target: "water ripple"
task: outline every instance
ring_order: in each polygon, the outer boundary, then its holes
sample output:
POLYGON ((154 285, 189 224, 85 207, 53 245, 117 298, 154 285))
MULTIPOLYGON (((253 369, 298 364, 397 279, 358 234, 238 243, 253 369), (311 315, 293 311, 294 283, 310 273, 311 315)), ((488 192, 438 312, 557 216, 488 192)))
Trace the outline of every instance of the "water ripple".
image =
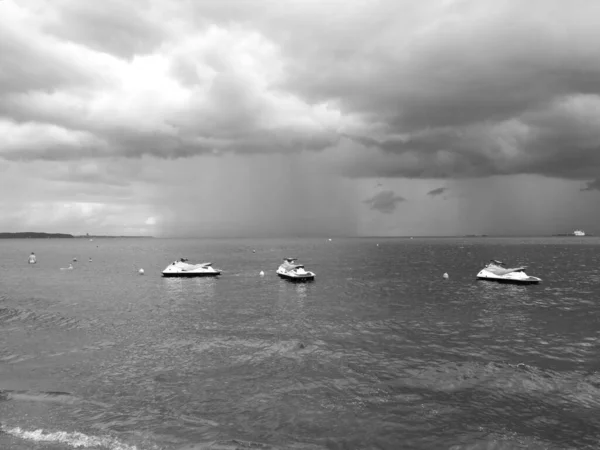
POLYGON ((92 265, 81 264, 66 277, 43 262, 91 250, 83 241, 66 249, 40 242, 40 265, 33 270, 13 270, 20 250, 3 244, 9 263, 0 261, 7 275, 0 298, 0 415, 6 435, 0 435, 0 446, 29 450, 39 445, 76 445, 171 450, 255 448, 276 449, 521 449, 597 448, 600 429, 600 377, 597 282, 600 278, 599 240, 584 246, 567 240, 453 239, 375 240, 359 239, 326 241, 203 241, 99 242, 92 265), (538 286, 513 286, 475 281, 481 263, 493 258, 527 264, 545 280, 538 286), (207 254, 227 271, 218 279, 162 279, 159 272, 174 254, 200 258, 207 254), (277 278, 273 272, 282 254, 298 256, 319 275, 313 284, 296 285, 277 278), (132 260, 143 263, 147 275, 141 278, 132 269, 132 260))

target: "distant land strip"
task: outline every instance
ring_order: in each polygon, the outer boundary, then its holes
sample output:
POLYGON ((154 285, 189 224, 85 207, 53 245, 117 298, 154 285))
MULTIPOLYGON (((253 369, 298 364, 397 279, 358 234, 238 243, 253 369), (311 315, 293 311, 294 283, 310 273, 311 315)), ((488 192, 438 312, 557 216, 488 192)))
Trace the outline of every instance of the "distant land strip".
POLYGON ((153 236, 140 235, 132 236, 131 235, 125 236, 115 235, 117 236, 107 235, 75 235, 74 238, 86 238, 90 239, 101 238, 153 238, 153 236))
POLYGON ((89 235, 75 236, 71 234, 59 233, 30 232, 0 232, 0 239, 25 239, 34 238, 38 239, 47 238, 47 239, 54 238, 86 238, 90 239, 99 238, 151 238, 154 236, 119 236, 97 235, 89 235))

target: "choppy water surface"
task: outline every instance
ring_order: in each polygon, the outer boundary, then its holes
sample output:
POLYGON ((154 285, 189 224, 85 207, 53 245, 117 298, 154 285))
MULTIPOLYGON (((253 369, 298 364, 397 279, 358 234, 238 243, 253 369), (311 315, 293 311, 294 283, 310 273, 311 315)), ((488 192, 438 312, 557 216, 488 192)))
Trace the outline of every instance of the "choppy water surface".
POLYGON ((268 448, 272 449, 579 449, 600 447, 600 306, 600 240, 595 238, 471 239, 160 240, 0 240, 0 448, 20 450, 79 448, 111 450, 268 448), (511 286, 475 281, 475 274, 490 257, 529 266, 528 273, 544 279, 539 286, 511 286), (164 279, 159 273, 170 261, 183 256, 199 261, 209 260, 226 271, 217 279, 164 279), (295 256, 318 274, 316 282, 297 285, 277 278, 274 272, 283 256, 295 256), (39 256, 36 266, 25 263, 31 250, 39 256), (60 271, 75 257, 79 258, 73 271, 60 271))

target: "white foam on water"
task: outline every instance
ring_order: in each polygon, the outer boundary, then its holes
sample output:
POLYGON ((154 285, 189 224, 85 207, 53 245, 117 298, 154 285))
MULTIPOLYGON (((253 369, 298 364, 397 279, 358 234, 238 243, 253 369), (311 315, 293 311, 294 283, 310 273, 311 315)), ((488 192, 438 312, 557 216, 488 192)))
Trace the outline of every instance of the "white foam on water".
POLYGON ((66 444, 74 448, 98 448, 110 450, 142 450, 135 446, 123 443, 112 437, 107 436, 101 437, 95 436, 91 436, 78 432, 67 432, 63 431, 51 432, 46 432, 41 429, 30 431, 24 430, 19 427, 13 428, 1 428, 4 432, 15 437, 36 442, 49 442, 66 444))

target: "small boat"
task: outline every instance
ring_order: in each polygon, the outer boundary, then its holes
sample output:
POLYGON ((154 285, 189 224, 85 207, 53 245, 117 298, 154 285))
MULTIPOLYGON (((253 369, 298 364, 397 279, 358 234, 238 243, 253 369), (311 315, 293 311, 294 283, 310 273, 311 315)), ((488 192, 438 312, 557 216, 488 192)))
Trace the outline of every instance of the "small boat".
POLYGON ((175 261, 168 266, 162 273, 164 277, 189 277, 212 276, 216 276, 221 274, 221 270, 213 268, 211 262, 196 264, 190 264, 186 258, 182 258, 178 261, 175 261))
POLYGON ((284 262, 280 265, 276 272, 280 277, 296 281, 307 281, 314 280, 315 276, 315 273, 305 270, 304 265, 293 263, 298 259, 294 258, 284 258, 284 262))
POLYGON ((506 268, 503 262, 495 260, 491 260, 477 275, 477 279, 482 280, 493 281, 502 283, 525 284, 537 284, 542 281, 539 277, 529 276, 525 273, 526 266, 522 266, 513 268, 506 268))

